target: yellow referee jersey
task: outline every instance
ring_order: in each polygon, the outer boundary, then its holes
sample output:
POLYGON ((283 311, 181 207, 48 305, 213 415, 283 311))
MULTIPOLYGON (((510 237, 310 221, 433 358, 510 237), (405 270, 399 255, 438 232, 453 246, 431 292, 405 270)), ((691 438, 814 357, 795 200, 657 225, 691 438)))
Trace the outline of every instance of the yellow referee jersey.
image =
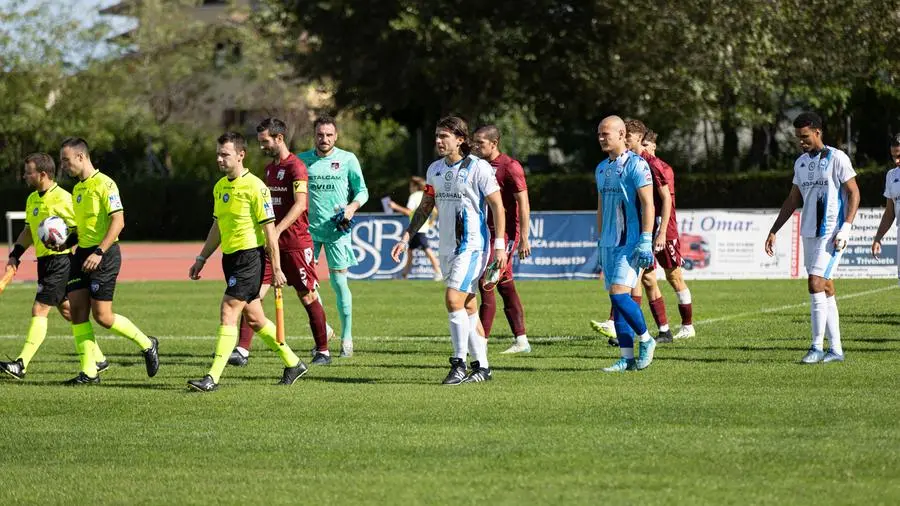
POLYGON ((55 216, 63 219, 69 229, 69 234, 76 227, 76 223, 72 201, 72 194, 55 184, 43 194, 36 191, 30 194, 26 202, 26 222, 29 227, 37 258, 48 256, 68 254, 70 249, 58 252, 47 249, 39 239, 38 228, 41 222, 48 217, 55 216))
POLYGON ((78 247, 84 247, 96 246, 101 243, 109 228, 112 215, 124 210, 116 183, 112 179, 97 170, 91 177, 79 182, 74 186, 72 194, 75 216, 79 236, 78 247))
POLYGON ((214 214, 220 231, 222 252, 228 254, 242 250, 253 249, 264 245, 265 237, 261 226, 276 220, 268 187, 257 177, 247 170, 240 176, 231 181, 226 177, 221 178, 214 187, 214 214))

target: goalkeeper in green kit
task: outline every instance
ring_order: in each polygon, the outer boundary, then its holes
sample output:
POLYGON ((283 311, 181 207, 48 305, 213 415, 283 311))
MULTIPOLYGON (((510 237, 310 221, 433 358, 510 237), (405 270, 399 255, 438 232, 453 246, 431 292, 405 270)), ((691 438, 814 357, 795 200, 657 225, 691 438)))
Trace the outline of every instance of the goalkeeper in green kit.
POLYGON ((317 262, 323 246, 329 270, 330 283, 336 294, 336 303, 341 323, 341 357, 349 357, 353 354, 352 331, 352 296, 347 282, 349 268, 358 264, 352 248, 350 233, 355 213, 368 199, 368 193, 358 160, 353 153, 335 147, 338 136, 335 118, 323 115, 314 122, 316 148, 297 155, 308 168, 309 184, 309 230, 313 238, 315 255, 317 262))

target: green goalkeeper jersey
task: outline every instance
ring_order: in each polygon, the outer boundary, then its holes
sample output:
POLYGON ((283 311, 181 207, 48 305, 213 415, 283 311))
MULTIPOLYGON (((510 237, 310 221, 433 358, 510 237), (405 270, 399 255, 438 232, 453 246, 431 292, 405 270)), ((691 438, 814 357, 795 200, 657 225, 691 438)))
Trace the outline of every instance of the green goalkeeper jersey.
POLYGON ((336 212, 336 207, 343 208, 355 200, 362 206, 368 199, 368 193, 358 159, 353 153, 335 147, 328 156, 320 157, 314 149, 299 154, 298 157, 307 165, 309 180, 309 230, 315 242, 335 242, 348 232, 339 232, 331 220, 336 212))

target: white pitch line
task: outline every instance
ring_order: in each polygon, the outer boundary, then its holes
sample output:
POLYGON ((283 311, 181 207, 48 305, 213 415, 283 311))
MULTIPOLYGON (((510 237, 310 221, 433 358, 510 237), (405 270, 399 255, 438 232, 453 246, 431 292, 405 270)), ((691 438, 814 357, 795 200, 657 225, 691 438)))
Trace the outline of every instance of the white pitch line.
MULTIPOLYGON (((762 314, 771 313, 808 306, 808 302, 780 306, 776 307, 764 308, 756 311, 752 311, 703 320, 698 321, 693 325, 703 325, 747 317, 762 314)), ((864 291, 842 296, 837 296, 838 300, 842 300, 870 295, 890 290, 897 289, 897 284, 885 287, 864 291)))
MULTIPOLYGON (((776 312, 808 306, 808 302, 785 305, 723 316, 714 318, 697 321, 693 325, 702 325, 737 319, 776 312)), ((356 336, 353 340, 391 342, 395 341, 412 342, 444 342, 449 338, 445 336, 356 336)), ((885 287, 839 296, 839 300, 861 297, 896 289, 897 284, 885 287)), ((555 342, 579 340, 587 339, 583 336, 550 336, 530 338, 532 342, 555 342)), ((158 337, 168 340, 207 341, 212 341, 217 338, 211 335, 203 336, 183 336, 159 335, 158 337)), ((48 335, 46 339, 71 339, 72 335, 48 335)), ((291 340, 311 340, 312 336, 286 336, 291 340)), ((0 335, 0 339, 23 339, 22 335, 0 335)), ((110 340, 121 338, 111 335, 96 335, 98 339, 110 340)))

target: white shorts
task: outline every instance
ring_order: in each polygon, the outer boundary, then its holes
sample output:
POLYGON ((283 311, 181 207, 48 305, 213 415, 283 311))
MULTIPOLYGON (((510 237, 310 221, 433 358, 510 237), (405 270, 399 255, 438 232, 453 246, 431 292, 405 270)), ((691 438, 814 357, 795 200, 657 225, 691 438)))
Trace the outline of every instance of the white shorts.
POLYGON ((440 255, 440 262, 445 284, 448 288, 452 288, 461 292, 476 293, 478 288, 477 284, 483 273, 488 263, 489 255, 482 251, 467 251, 457 255, 440 255))
POLYGON ((803 237, 803 242, 805 265, 808 275, 813 275, 821 277, 825 279, 832 279, 840 262, 843 251, 835 251, 832 235, 827 238, 813 237, 803 237))

